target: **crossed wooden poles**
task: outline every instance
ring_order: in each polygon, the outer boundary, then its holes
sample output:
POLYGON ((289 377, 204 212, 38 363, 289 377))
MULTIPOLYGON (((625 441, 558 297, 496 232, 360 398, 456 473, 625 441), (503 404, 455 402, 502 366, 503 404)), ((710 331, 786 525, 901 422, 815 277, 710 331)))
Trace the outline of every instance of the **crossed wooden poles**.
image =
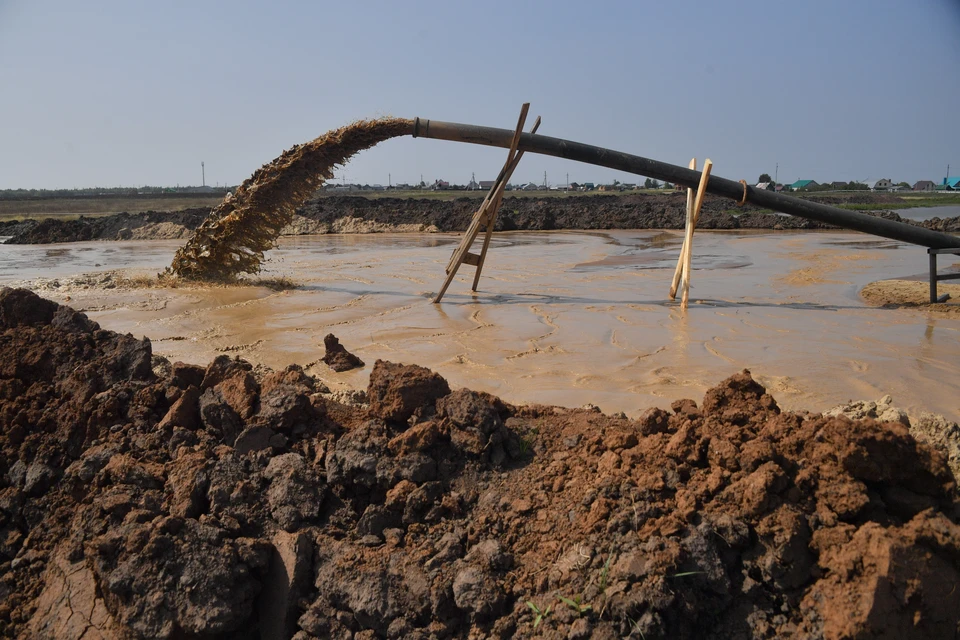
MULTIPOLYGON (((695 196, 693 189, 687 188, 687 195, 685 230, 684 239, 669 294, 671 300, 675 300, 678 287, 682 284, 682 291, 681 308, 686 309, 688 305, 689 294, 693 235, 699 216, 713 164, 708 158, 705 162, 698 188, 695 196)), ((690 169, 696 169, 696 160, 694 157, 688 165, 690 169)))
MULTIPOLYGON (((524 152, 517 150, 529 108, 529 103, 524 103, 512 139, 507 159, 496 180, 472 219, 458 246, 454 251, 446 267, 447 276, 442 287, 432 302, 439 303, 459 270, 464 263, 474 266, 476 270, 471 290, 476 291, 505 189, 524 152), (486 229, 481 251, 477 254, 469 251, 485 223, 486 229)), ((682 288, 681 308, 687 309, 689 296, 693 233, 699 217, 713 163, 706 159, 696 194, 692 188, 687 188, 685 235, 669 294, 671 300, 675 299, 678 288, 682 288)), ((538 115, 530 133, 536 133, 541 121, 538 115)), ((696 158, 689 163, 689 169, 696 169, 696 158)))
MULTIPOLYGON (((506 161, 497 178, 472 220, 460 243, 453 253, 446 268, 447 278, 433 302, 439 303, 458 271, 461 265, 465 263, 475 266, 476 270, 471 290, 476 291, 505 188, 524 153, 517 149, 530 104, 525 102, 522 107, 506 161), (486 222, 486 230, 482 247, 479 255, 469 251, 480 232, 481 227, 486 222)), ((539 127, 541 120, 538 116, 530 133, 535 133, 539 127)))

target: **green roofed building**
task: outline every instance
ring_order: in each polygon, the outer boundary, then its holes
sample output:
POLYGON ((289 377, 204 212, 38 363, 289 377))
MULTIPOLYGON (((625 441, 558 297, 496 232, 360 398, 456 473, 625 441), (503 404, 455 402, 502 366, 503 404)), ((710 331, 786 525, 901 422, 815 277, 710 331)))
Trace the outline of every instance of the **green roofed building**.
POLYGON ((789 185, 790 189, 795 190, 802 190, 810 188, 820 186, 815 181, 811 180, 799 180, 789 185))

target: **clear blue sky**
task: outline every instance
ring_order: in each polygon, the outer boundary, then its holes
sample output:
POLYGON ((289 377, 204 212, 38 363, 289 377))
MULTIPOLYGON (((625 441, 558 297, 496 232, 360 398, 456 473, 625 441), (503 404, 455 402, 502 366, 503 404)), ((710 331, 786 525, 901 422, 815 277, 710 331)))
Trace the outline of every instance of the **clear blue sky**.
MULTIPOLYGON (((200 184, 200 161, 206 162, 207 184, 237 184, 288 147, 359 118, 390 114, 512 128, 522 101, 532 102, 531 114, 544 116, 540 132, 684 165, 693 156, 713 159, 715 175, 752 181, 779 163, 779 180, 941 180, 949 162, 960 176, 960 8, 959 0, 870 0, 646 2, 336 2, 0 0, 0 188, 28 188, 200 184)), ((362 153, 344 169, 347 181, 377 183, 445 179, 454 182, 495 178, 505 151, 405 137, 362 153)), ((571 181, 633 181, 635 177, 586 165, 527 154, 513 181, 571 181)))

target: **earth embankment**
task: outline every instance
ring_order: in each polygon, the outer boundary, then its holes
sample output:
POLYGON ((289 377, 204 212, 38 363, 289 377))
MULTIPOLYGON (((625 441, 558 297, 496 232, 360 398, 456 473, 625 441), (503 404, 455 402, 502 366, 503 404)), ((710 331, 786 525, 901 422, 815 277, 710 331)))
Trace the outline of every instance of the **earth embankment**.
MULTIPOLYGON (((504 200, 497 221, 496 230, 625 229, 682 229, 685 221, 685 199, 680 193, 558 197, 509 197, 504 200)), ((477 198, 464 197, 451 200, 324 195, 313 198, 297 211, 292 222, 282 232, 286 235, 329 233, 369 233, 395 231, 428 231, 459 232, 465 230, 480 203, 477 198)), ((185 211, 124 214, 68 220, 53 218, 0 223, 0 235, 12 236, 7 242, 14 244, 34 244, 91 240, 172 239, 189 237, 211 210, 190 209, 185 211)), ((775 214, 749 205, 738 209, 729 199, 707 196, 698 225, 702 229, 833 229, 837 227, 800 218, 775 214)), ((907 220, 892 212, 874 212, 882 217, 947 232, 960 231, 960 218, 934 219, 921 222, 907 220)), ((861 196, 870 203, 887 202, 892 196, 861 196)), ((832 204, 840 202, 827 196, 818 196, 810 199, 832 204)), ((859 200, 846 197, 841 202, 860 204, 859 200)))
POLYGON ((372 366, 365 405, 339 404, 296 365, 270 373, 223 355, 204 367, 153 358, 150 341, 105 331, 82 314, 20 289, 3 289, 0 303, 0 634, 36 638, 258 638, 601 637, 753 638, 954 637, 960 616, 960 531, 956 485, 942 452, 917 442, 904 424, 781 411, 773 397, 744 370, 708 391, 700 404, 687 399, 632 420, 585 409, 509 405, 488 394, 451 388, 441 376, 421 367, 379 361, 372 366))

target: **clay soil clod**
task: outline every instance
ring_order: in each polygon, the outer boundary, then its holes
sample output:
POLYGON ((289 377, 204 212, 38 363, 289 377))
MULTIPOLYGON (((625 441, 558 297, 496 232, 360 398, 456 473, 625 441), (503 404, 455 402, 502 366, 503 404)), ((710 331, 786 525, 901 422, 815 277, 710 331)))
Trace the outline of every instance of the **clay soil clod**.
POLYGON ((346 350, 337 337, 333 333, 325 335, 324 339, 325 355, 321 360, 337 372, 342 372, 357 368, 363 367, 365 364, 360 358, 346 350))
POLYGON ((489 394, 450 387, 440 375, 422 367, 377 361, 371 370, 367 408, 336 403, 296 364, 272 373, 222 355, 205 367, 163 361, 153 356, 150 341, 105 331, 82 314, 21 289, 0 290, 0 636, 35 638, 482 638, 756 638, 955 637, 960 613, 960 529, 955 481, 940 451, 917 442, 902 423, 781 411, 774 399, 744 370, 709 390, 700 405, 687 399, 632 420, 583 409, 509 405, 489 394))

